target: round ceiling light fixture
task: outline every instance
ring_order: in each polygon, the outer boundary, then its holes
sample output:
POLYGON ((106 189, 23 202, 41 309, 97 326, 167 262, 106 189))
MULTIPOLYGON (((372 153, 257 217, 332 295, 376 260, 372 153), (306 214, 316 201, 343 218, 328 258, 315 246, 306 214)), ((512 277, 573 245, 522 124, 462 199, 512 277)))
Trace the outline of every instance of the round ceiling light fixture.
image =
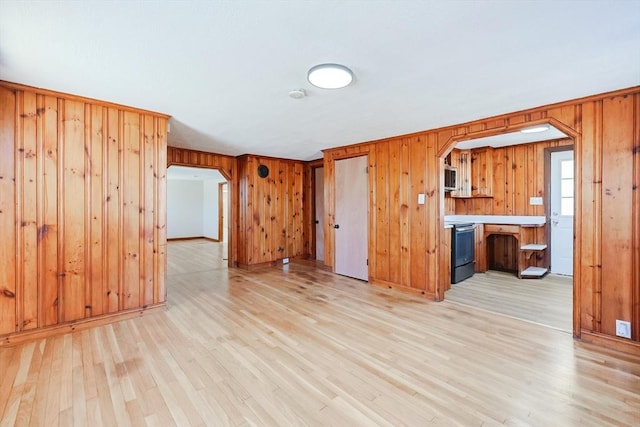
POLYGON ((520 132, 523 133, 536 133, 548 131, 551 128, 547 125, 541 125, 539 126, 532 127, 521 129, 520 132))
POLYGON ((339 64, 328 63, 317 65, 311 68, 308 73, 308 81, 314 86, 325 89, 339 89, 347 86, 353 82, 353 72, 345 66, 339 64))

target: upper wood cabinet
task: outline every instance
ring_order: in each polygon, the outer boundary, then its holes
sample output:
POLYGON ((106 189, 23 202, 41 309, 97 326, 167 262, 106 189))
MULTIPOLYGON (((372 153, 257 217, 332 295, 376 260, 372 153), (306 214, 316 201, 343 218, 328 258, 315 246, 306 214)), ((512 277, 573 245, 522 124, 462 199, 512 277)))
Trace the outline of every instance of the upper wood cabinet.
POLYGON ((451 197, 471 197, 471 157, 470 150, 462 150, 454 149, 450 154, 450 158, 451 166, 457 168, 457 179, 456 190, 451 192, 451 197))
POLYGON ((486 147, 484 148, 471 150, 471 163, 470 167, 471 181, 471 197, 489 197, 493 196, 493 148, 486 147))
POLYGON ((457 189, 451 193, 452 197, 464 198, 475 197, 492 197, 493 193, 493 148, 485 147, 485 148, 466 150, 453 150, 450 157, 451 165, 457 168, 458 172, 457 185, 457 189))

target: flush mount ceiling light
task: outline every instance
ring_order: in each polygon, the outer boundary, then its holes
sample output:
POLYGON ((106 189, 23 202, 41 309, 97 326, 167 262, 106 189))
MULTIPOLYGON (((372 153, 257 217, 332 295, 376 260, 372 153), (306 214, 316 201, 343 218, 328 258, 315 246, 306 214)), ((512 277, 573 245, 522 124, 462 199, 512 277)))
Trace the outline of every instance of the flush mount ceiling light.
POLYGON ((541 125, 537 126, 523 129, 520 130, 521 133, 536 133, 548 131, 551 128, 547 125, 541 125))
POLYGON ((342 65, 338 64, 327 63, 314 66, 308 71, 308 81, 313 85, 320 88, 329 89, 337 89, 345 87, 352 83, 353 79, 353 72, 348 68, 342 65))

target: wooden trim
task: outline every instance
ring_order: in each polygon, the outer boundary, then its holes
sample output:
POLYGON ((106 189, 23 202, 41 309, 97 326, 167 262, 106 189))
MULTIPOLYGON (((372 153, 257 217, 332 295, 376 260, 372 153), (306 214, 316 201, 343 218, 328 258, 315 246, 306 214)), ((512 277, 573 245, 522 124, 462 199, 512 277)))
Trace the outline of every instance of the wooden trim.
POLYGON ((36 340, 51 336, 64 334, 104 325, 145 315, 148 315, 167 308, 166 302, 162 302, 144 307, 88 318, 78 320, 47 327, 16 333, 6 336, 0 338, 0 348, 13 346, 23 342, 36 340))
MULTIPOLYGON (((283 158, 264 155, 253 154, 249 153, 246 153, 235 157, 239 160, 245 160, 249 158, 252 158, 260 160, 266 160, 284 162, 288 162, 297 164, 300 163, 309 163, 304 161, 295 159, 283 158)), ((313 160, 316 161, 318 160, 313 160)))
POLYGON ((308 185, 307 187, 308 195, 305 206, 309 212, 305 222, 309 236, 309 249, 308 251, 312 259, 317 259, 317 235, 315 223, 317 219, 316 208, 316 170, 318 166, 313 166, 307 162, 305 169, 309 175, 308 178, 308 185))
POLYGON ((208 169, 217 169, 224 177, 229 182, 233 181, 234 171, 236 167, 236 158, 232 156, 202 151, 176 147, 172 146, 167 146, 167 168, 172 165, 194 167, 208 169))
POLYGON ((240 230, 239 226, 240 204, 239 200, 240 196, 240 183, 237 174, 238 163, 236 158, 231 156, 201 151, 168 146, 166 159, 167 169, 171 166, 181 166, 196 167, 206 169, 215 169, 219 171, 227 181, 229 198, 228 227, 228 267, 237 267, 241 249, 239 246, 239 236, 240 230))
MULTIPOLYGON (((481 138, 510 133, 518 132, 522 129, 539 125, 549 124, 568 135, 568 138, 575 139, 579 134, 576 130, 571 127, 552 117, 528 121, 512 124, 508 121, 504 122, 503 126, 495 128, 464 132, 459 134, 451 135, 445 143, 441 147, 437 154, 440 157, 445 158, 455 147, 455 145, 461 142, 481 138)), ((464 123, 462 127, 467 126, 464 123)), ((457 128, 460 126, 454 126, 457 128)), ((511 116, 512 114, 507 115, 511 116)))
POLYGON ((83 96, 75 95, 67 93, 36 87, 26 85, 2 80, 0 80, 0 85, 9 89, 21 91, 27 91, 42 95, 64 98, 70 100, 82 102, 94 105, 98 105, 111 108, 115 108, 126 111, 151 115, 168 119, 171 118, 171 115, 124 105, 83 96))
POLYGON ((324 163, 321 158, 321 161, 315 161, 307 163, 307 171, 308 169, 310 183, 308 187, 309 193, 306 206, 310 213, 308 219, 307 218, 308 232, 310 237, 309 242, 309 254, 312 259, 317 259, 317 250, 316 246, 317 240, 316 224, 315 222, 317 218, 316 205, 316 169, 323 168, 324 171, 324 163))
MULTIPOLYGON (((637 143, 633 150, 634 161, 633 168, 633 188, 635 189, 633 196, 635 209, 632 224, 633 245, 632 249, 633 253, 633 266, 632 282, 637 285, 633 287, 632 294, 632 300, 636 302, 632 307, 632 335, 636 340, 640 340, 640 246, 640 208, 636 208, 640 205, 640 124, 637 120, 634 132, 634 138, 637 143)), ((634 105, 634 117, 640 116, 640 94, 636 94, 634 105)))
POLYGON ((324 163, 323 157, 319 159, 311 160, 312 161, 307 161, 306 164, 311 168, 323 167, 324 163))
MULTIPOLYGON (((223 199, 224 195, 224 186, 228 186, 228 181, 223 182, 219 182, 218 185, 218 239, 210 239, 219 242, 223 241, 224 229, 224 220, 225 216, 223 199)), ((228 187, 227 188, 228 193, 228 187)))
POLYGON ((586 330, 583 329, 579 338, 583 342, 619 351, 636 355, 640 355, 640 342, 612 336, 586 330))
MULTIPOLYGON (((203 165, 196 163, 186 162, 182 162, 168 161, 167 169, 172 166, 178 166, 194 168, 203 169, 210 169, 217 170, 223 177, 228 182, 231 178, 227 175, 231 175, 224 167, 220 166, 211 166, 203 165)), ((209 153, 201 152, 207 154, 212 154, 214 153, 209 153)))

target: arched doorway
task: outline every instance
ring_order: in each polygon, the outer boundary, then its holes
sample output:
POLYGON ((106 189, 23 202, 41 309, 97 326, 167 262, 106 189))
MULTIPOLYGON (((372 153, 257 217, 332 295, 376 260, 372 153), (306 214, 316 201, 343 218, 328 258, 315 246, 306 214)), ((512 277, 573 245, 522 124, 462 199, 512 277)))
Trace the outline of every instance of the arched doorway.
MULTIPOLYGON (((220 191, 229 186, 226 179, 217 169, 172 166, 167 169, 167 280, 168 292, 181 291, 174 286, 184 281, 195 278, 194 273, 205 277, 225 277, 228 273, 228 232, 223 225, 227 226, 229 191, 220 191)), ((202 281, 214 285, 221 282, 220 280, 202 281)))
MULTIPOLYGON (((539 238, 547 247, 545 251, 527 254, 539 264, 549 268, 550 238, 550 207, 549 160, 551 151, 572 150, 580 141, 580 136, 574 130, 555 119, 528 122, 499 129, 478 131, 451 137, 440 153, 443 177, 445 168, 456 167, 447 164, 447 158, 456 147, 465 151, 468 171, 458 174, 459 179, 465 180, 466 187, 458 197, 443 193, 440 198, 444 219, 456 220, 481 215, 491 215, 544 216, 544 234, 539 232, 539 238), (552 136, 525 137, 520 131, 542 126, 557 130, 552 136), (501 146, 523 144, 520 149, 497 148, 485 142, 511 139, 511 143, 501 146), (506 190, 493 188, 494 183, 504 182, 506 190), (498 164, 482 160, 487 156, 498 164), (502 191, 501 195, 493 194, 502 191)), ((503 264, 495 261, 496 253, 511 254, 504 259, 516 259, 516 274, 498 274, 490 278, 495 281, 486 294, 482 294, 482 275, 476 275, 464 285, 443 285, 447 299, 558 328, 579 334, 579 290, 572 276, 546 276, 544 280, 556 280, 571 293, 557 297, 553 285, 549 285, 550 292, 545 296, 539 289, 535 289, 536 297, 528 300, 517 292, 526 292, 524 285, 533 286, 534 279, 519 279, 518 262, 524 257, 520 243, 506 236, 493 236, 482 230, 481 235, 476 238, 476 262, 482 267, 475 271, 492 271, 488 276, 493 276, 493 269, 500 270, 503 264), (553 303, 564 318, 555 320, 552 315, 546 316, 549 306, 553 303), (472 285, 474 293, 461 298, 463 288, 472 285), (520 299, 501 301, 498 297, 510 298, 507 294, 512 291, 520 299), (495 240, 510 248, 494 251, 495 240), (518 303, 524 309, 518 313, 518 303), (508 280, 514 281, 515 286, 509 285, 508 280), (549 297, 547 303, 540 300, 549 297)), ((575 250, 570 248, 569 258, 575 258, 575 250)), ((576 161, 574 169, 580 168, 576 161)))

